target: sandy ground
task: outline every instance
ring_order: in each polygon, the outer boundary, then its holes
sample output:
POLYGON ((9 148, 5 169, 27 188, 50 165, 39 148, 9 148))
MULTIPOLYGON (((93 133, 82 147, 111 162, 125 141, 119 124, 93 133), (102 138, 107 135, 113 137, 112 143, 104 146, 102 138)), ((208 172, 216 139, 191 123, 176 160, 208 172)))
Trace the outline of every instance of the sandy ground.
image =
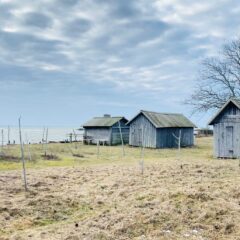
POLYGON ((6 171, 0 172, 0 239, 19 239, 64 239, 68 240, 87 239, 137 239, 141 240, 148 239, 197 239, 201 240, 214 239, 218 240, 225 239, 240 239, 240 171, 237 160, 227 160, 179 161, 168 160, 152 164, 146 164, 144 174, 141 174, 139 164, 129 166, 115 166, 75 167, 35 169, 29 170, 27 177, 29 185, 29 191, 26 195, 23 190, 20 171, 6 171))

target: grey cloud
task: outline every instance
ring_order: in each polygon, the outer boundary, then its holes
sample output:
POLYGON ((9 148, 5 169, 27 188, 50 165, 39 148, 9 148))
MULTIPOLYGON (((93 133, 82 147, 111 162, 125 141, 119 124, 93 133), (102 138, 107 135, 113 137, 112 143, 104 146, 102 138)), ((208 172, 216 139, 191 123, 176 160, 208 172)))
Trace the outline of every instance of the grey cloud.
POLYGON ((24 24, 29 26, 41 28, 45 28, 50 27, 52 23, 52 19, 46 15, 41 13, 33 12, 25 14, 24 19, 24 24))
POLYGON ((12 5, 10 4, 0 4, 0 23, 8 21, 12 16, 11 12, 12 8, 12 5))
POLYGON ((45 64, 66 64, 68 61, 64 55, 59 52, 60 47, 63 43, 59 41, 47 40, 40 39, 36 37, 32 36, 28 34, 18 33, 12 33, 0 31, 0 44, 8 54, 7 58, 3 59, 4 60, 14 61, 19 59, 26 64, 32 65, 36 62, 41 62, 45 64))
POLYGON ((128 28, 129 27, 133 29, 138 29, 142 32, 141 33, 142 36, 138 36, 140 37, 144 37, 143 36, 144 33, 147 37, 148 38, 153 38, 160 35, 166 30, 172 27, 165 22, 158 20, 140 20, 142 21, 138 21, 128 24, 130 25, 126 27, 128 28))
POLYGON ((140 12, 136 5, 135 3, 134 5, 134 1, 131 1, 131 2, 127 0, 122 0, 120 1, 114 1, 112 9, 112 14, 110 14, 114 17, 124 18, 128 18, 137 17, 135 16, 140 15, 140 12))
POLYGON ((163 33, 172 27, 166 23, 162 21, 156 20, 136 20, 123 24, 114 24, 111 29, 95 39, 92 43, 94 47, 101 49, 102 51, 109 52, 113 51, 115 53, 122 53, 124 56, 124 52, 130 48, 136 48, 136 45, 142 42, 161 36, 163 33))
POLYGON ((59 3, 62 4, 64 6, 70 6, 71 7, 75 5, 80 2, 82 1, 80 0, 56 0, 56 2, 54 3, 59 4, 59 3))
POLYGON ((71 37, 78 37, 80 36, 84 33, 88 31, 91 27, 91 22, 85 19, 78 18, 80 19, 75 19, 72 21, 66 24, 63 28, 64 33, 71 37))
POLYGON ((108 13, 111 18, 133 18, 141 14, 140 9, 138 6, 138 1, 120 0, 95 0, 95 3, 100 5, 98 6, 101 7, 101 5, 107 6, 109 8, 109 12, 108 13))
POLYGON ((48 52, 52 50, 53 49, 57 50, 57 45, 61 43, 60 41, 46 40, 40 39, 34 36, 27 34, 15 32, 8 32, 0 31, 0 41, 1 45, 10 50, 14 50, 14 51, 23 49, 36 50, 48 52))
MULTIPOLYGON (((113 87, 119 81, 131 79, 131 87, 139 83, 135 73, 139 68, 146 67, 148 84, 157 85, 157 76, 168 75, 175 71, 180 80, 187 75, 187 67, 192 71, 192 66, 200 57, 208 55, 208 49, 198 47, 203 45, 215 47, 214 42, 221 44, 223 39, 207 36, 218 27, 229 29, 229 38, 237 31, 233 24, 237 25, 240 16, 230 7, 226 7, 223 1, 213 1, 214 13, 211 9, 196 11, 195 15, 191 13, 192 0, 184 1, 176 1, 173 5, 167 4, 161 9, 154 9, 157 7, 152 2, 144 0, 64 0, 46 1, 45 5, 40 7, 37 14, 39 3, 24 0, 23 7, 31 6, 33 13, 25 16, 25 30, 29 34, 24 34, 18 26, 19 22, 15 25, 18 33, 12 33, 0 32, 0 45, 12 56, 17 55, 30 63, 37 61, 69 67, 77 76, 84 75, 87 81, 94 79, 100 83, 110 81, 113 87), (60 41, 52 41, 41 39, 32 31, 32 27, 45 28, 46 36, 64 40, 60 41), (54 31, 49 31, 48 27, 51 26, 51 20, 47 17, 51 13, 60 23, 54 31), (166 59, 170 61, 178 58, 179 63, 159 68, 151 68, 152 65, 161 65, 166 59), (122 61, 105 63, 106 58, 113 55, 122 61), (101 72, 98 67, 105 64, 104 69, 118 69, 118 71, 101 72), (65 51, 69 56, 70 61, 60 53, 65 51), (132 77, 126 70, 127 66, 132 70, 132 77), (89 29, 97 29, 88 34, 89 29), (81 50, 77 45, 76 42, 80 42, 81 50), (154 44, 146 44, 153 41, 154 44), (84 44, 81 43, 84 37, 84 44), (182 11, 186 10, 186 14, 182 11)), ((143 71, 142 79, 146 78, 143 71)), ((6 15, 10 11, 6 8, 6 15)))

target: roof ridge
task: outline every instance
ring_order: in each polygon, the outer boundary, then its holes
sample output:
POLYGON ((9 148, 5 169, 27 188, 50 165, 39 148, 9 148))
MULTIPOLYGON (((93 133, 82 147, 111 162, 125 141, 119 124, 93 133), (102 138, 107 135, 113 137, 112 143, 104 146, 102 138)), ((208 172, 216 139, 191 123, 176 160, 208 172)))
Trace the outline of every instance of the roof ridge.
POLYGON ((103 117, 94 117, 95 119, 98 118, 124 118, 124 116, 113 116, 107 117, 101 116, 103 117))
POLYGON ((144 110, 140 110, 140 112, 144 112, 153 113, 167 115, 184 115, 181 113, 171 113, 161 112, 157 112, 144 110))

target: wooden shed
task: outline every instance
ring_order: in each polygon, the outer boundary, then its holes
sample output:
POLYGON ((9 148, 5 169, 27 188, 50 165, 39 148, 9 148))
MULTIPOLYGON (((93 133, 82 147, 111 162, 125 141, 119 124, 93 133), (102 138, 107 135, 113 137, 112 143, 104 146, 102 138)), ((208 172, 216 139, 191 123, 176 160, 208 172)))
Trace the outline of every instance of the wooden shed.
POLYGON ((240 158, 240 99, 232 98, 226 102, 223 106, 210 121, 208 125, 213 125, 214 137, 214 148, 215 156, 219 158, 240 158))
POLYGON ((130 120, 127 124, 130 128, 129 137, 129 145, 136 146, 142 146, 150 148, 172 148, 177 147, 178 142, 174 136, 179 136, 180 131, 181 129, 181 146, 192 146, 194 143, 194 127, 196 127, 193 123, 182 114, 168 113, 161 113, 146 111, 141 110, 134 118, 130 120))
POLYGON ((102 117, 95 117, 87 122, 83 125, 84 131, 84 136, 85 142, 89 142, 93 144, 97 144, 99 142, 97 141, 110 145, 117 145, 122 143, 122 138, 124 144, 128 144, 129 140, 129 126, 125 126, 128 121, 125 117, 111 117, 110 115, 106 114, 102 117))

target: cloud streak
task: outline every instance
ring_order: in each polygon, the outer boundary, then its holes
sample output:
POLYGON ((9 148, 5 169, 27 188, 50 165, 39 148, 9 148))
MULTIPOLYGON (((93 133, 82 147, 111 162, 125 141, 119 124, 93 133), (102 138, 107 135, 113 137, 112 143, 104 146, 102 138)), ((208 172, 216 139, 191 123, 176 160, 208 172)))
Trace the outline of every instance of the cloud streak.
POLYGON ((33 78, 37 75, 36 82, 47 73, 51 73, 50 82, 60 84, 59 73, 65 73, 64 81, 68 81, 77 88, 83 81, 90 84, 109 85, 114 91, 121 89, 132 94, 140 94, 151 93, 155 98, 168 90, 169 98, 176 99, 177 93, 180 99, 191 92, 199 62, 203 57, 215 55, 218 51, 219 47, 229 39, 237 35, 239 31, 239 4, 237 0, 219 0, 195 2, 191 0, 135 0, 131 1, 125 0, 118 1, 114 0, 48 0, 36 1, 24 0, 20 1, 16 0, 9 1, 5 0, 0 0, 0 48, 1 52, 0 59, 1 69, 10 76, 0 79, 0 81, 6 81, 17 80, 15 74, 9 74, 7 68, 16 69, 16 73, 21 69, 25 69, 19 77, 19 82, 31 83, 34 81, 24 77, 24 73, 30 71, 33 78))

